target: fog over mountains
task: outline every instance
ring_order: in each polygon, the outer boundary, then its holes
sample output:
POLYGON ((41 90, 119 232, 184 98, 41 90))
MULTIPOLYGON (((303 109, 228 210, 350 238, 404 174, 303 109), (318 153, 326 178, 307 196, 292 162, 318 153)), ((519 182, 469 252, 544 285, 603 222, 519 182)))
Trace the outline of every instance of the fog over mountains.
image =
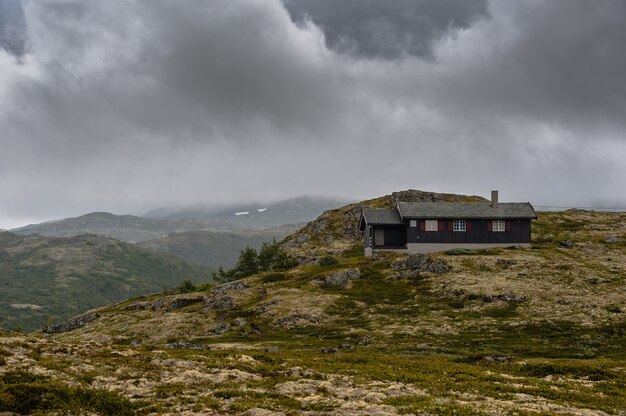
POLYGON ((0 227, 5 228, 90 212, 143 213, 159 206, 208 204, 217 201, 232 205, 250 200, 276 200, 303 194, 337 195, 360 200, 397 189, 413 188, 482 195, 497 187, 508 200, 528 200, 537 205, 591 206, 593 200, 623 200, 626 150, 626 94, 623 84, 626 3, 620 1, 553 0, 532 2, 427 0, 385 2, 372 0, 226 0, 177 2, 157 0, 43 0, 23 2, 23 19, 17 0, 1 0, 0 97, 0 227))

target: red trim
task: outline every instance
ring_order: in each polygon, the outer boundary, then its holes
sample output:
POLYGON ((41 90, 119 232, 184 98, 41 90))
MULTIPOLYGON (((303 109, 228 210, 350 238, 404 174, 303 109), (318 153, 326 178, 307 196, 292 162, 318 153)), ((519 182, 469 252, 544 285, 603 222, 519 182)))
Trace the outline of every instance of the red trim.
POLYGON ((505 231, 510 232, 512 229, 512 224, 510 220, 506 220, 508 221, 505 221, 505 231))
POLYGON ((448 222, 448 231, 452 232, 453 230, 453 222, 454 221, 450 220, 448 222))
POLYGON ((493 220, 487 220, 487 230, 488 232, 492 232, 493 230, 493 220))
POLYGON ((425 230, 425 221, 419 221, 419 227, 421 232, 424 232, 425 230))
POLYGON ((443 220, 437 220, 438 222, 438 230, 443 232, 444 230, 445 232, 445 225, 443 220))
POLYGON ((472 230, 472 222, 468 220, 466 220, 466 230, 467 232, 471 232, 472 230))

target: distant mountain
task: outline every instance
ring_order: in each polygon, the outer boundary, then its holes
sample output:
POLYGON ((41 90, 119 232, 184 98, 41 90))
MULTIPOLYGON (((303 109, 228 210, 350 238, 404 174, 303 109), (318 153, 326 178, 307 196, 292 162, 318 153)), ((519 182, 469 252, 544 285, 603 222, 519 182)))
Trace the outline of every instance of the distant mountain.
POLYGON ((59 321, 94 307, 122 300, 130 297, 162 291, 164 287, 173 288, 186 278, 199 283, 210 281, 210 269, 190 265, 176 258, 147 251, 130 244, 99 236, 92 235, 64 238, 32 236, 25 237, 7 232, 0 232, 0 328, 12 329, 18 326, 28 331, 40 328, 50 321, 59 321))
POLYGON ((223 228, 240 229, 263 229, 288 224, 293 224, 309 222, 328 210, 340 207, 351 201, 337 198, 310 196, 301 196, 272 203, 248 203, 223 207, 199 206, 176 208, 163 208, 147 213, 145 217, 156 219, 179 220, 183 219, 192 220, 209 224, 220 224, 223 228))
POLYGON ((235 264, 241 250, 249 246, 258 250, 264 242, 280 241, 300 227, 296 225, 287 225, 266 230, 224 232, 204 231, 197 231, 174 233, 167 236, 140 243, 140 247, 154 252, 172 255, 190 263, 204 266, 215 269, 220 266, 231 269, 235 264))
POLYGON ((214 207, 202 206, 174 209, 165 208, 150 212, 144 217, 128 215, 116 215, 104 212, 95 212, 78 217, 30 225, 11 230, 11 232, 21 235, 36 234, 53 237, 66 237, 84 234, 95 234, 113 238, 123 241, 137 243, 168 236, 170 234, 191 231, 216 231, 261 230, 289 224, 306 223, 316 218, 327 210, 337 208, 345 203, 337 199, 317 197, 298 197, 270 204, 258 204, 252 203, 218 208, 214 207))
POLYGON ((138 242, 145 241, 155 238, 165 236, 170 233, 204 228, 207 224, 181 220, 159 220, 127 215, 120 216, 104 212, 94 212, 79 217, 60 220, 31 225, 11 230, 15 234, 24 235, 37 234, 52 237, 67 237, 85 234, 94 234, 109 237, 128 242, 138 242))

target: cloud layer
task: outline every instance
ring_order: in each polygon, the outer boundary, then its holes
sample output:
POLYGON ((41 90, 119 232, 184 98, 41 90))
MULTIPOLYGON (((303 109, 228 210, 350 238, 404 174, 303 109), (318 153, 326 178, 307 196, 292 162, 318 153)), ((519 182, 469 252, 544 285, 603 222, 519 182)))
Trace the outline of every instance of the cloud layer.
POLYGON ((67 216, 94 210, 137 213, 159 206, 285 197, 300 194, 327 194, 354 197, 374 196, 409 187, 442 191, 485 194, 492 188, 500 188, 503 199, 554 205, 588 205, 594 199, 622 198, 626 173, 626 85, 623 81, 626 7, 621 1, 560 0, 517 2, 496 1, 469 9, 466 2, 438 1, 401 2, 392 10, 386 2, 323 1, 291 0, 286 6, 278 0, 190 0, 183 3, 161 0, 42 0, 25 2, 28 52, 18 59, 14 51, 0 50, 0 224, 67 216))

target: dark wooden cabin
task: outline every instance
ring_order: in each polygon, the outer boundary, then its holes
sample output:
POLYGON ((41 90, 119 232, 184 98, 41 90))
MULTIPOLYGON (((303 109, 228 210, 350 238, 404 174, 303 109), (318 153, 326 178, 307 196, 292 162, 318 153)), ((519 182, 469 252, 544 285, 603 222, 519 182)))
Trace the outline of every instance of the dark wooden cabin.
POLYGON ((515 245, 529 246, 531 236, 531 220, 537 218, 534 209, 530 203, 499 203, 497 191, 493 191, 491 202, 399 202, 395 209, 364 209, 359 220, 359 228, 364 234, 365 255, 370 255, 377 250, 400 250, 410 252, 434 252, 447 250, 453 248, 478 248, 505 247, 515 245))

